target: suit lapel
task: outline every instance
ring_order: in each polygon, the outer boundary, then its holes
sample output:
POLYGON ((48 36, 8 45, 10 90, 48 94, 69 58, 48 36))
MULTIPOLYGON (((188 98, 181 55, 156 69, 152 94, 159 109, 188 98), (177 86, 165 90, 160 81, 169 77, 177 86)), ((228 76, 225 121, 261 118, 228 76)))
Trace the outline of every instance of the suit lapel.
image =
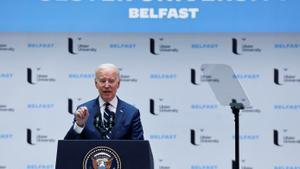
POLYGON ((93 117, 98 111, 100 113, 101 112, 100 109, 99 104, 99 100, 97 97, 94 102, 92 110, 93 110, 93 117))
POLYGON ((123 106, 124 105, 122 99, 121 101, 118 97, 118 103, 115 116, 115 126, 113 127, 112 134, 112 138, 116 138, 117 134, 119 129, 122 128, 122 124, 123 124, 122 122, 125 116, 125 113, 123 109, 124 109, 123 106))
MULTIPOLYGON (((90 115, 92 119, 92 124, 94 127, 94 123, 95 117, 99 112, 100 117, 101 125, 103 125, 102 120, 100 107, 99 102, 99 98, 97 97, 94 101, 91 106, 92 110, 90 111, 90 115)), ((99 138, 103 138, 102 134, 100 132, 99 133, 95 127, 96 134, 99 138)))

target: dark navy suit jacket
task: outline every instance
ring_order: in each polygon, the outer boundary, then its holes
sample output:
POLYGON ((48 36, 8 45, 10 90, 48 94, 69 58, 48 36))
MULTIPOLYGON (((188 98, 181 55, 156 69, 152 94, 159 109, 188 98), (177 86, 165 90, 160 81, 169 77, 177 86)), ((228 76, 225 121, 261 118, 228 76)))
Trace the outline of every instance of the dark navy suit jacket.
MULTIPOLYGON (((143 129, 140 118, 140 113, 138 109, 122 100, 118 98, 118 103, 115 116, 115 124, 112 130, 110 138, 116 140, 144 140, 143 129)), ((85 106, 88 108, 89 114, 86 124, 81 134, 76 133, 72 126, 66 135, 64 140, 83 139, 99 139, 103 138, 99 131, 95 128, 94 123, 95 115, 100 112, 99 102, 98 97, 85 103, 77 107, 85 106)))

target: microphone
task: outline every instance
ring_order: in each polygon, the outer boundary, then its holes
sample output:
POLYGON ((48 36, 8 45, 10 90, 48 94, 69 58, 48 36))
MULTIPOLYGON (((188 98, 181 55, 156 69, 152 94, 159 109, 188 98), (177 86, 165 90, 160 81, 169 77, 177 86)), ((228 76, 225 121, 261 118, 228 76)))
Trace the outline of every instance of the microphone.
POLYGON ((101 126, 101 116, 99 116, 99 113, 96 113, 94 119, 94 125, 96 129, 99 129, 101 126))
POLYGON ((94 123, 93 123, 96 129, 99 131, 101 127, 101 114, 100 113, 96 113, 94 117, 94 123))
POLYGON ((110 132, 115 124, 115 114, 114 113, 110 114, 110 115, 108 123, 108 129, 110 132))
POLYGON ((100 134, 102 139, 106 139, 106 134, 105 130, 102 125, 102 123, 101 114, 98 112, 97 112, 94 117, 94 126, 100 134))

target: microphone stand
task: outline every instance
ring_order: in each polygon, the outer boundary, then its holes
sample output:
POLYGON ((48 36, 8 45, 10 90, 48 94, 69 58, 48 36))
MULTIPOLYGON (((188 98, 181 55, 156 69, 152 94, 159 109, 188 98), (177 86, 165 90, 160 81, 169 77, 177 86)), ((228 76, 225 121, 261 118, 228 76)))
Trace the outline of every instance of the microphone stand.
POLYGON ((115 115, 116 114, 112 113, 109 118, 108 125, 108 132, 109 134, 109 130, 110 132, 115 124, 115 115))
POLYGON ((102 139, 106 139, 106 134, 105 130, 102 125, 101 113, 100 115, 100 113, 96 113, 96 114, 94 118, 94 125, 97 130, 100 134, 102 139))
POLYGON ((100 113, 96 113, 96 115, 94 117, 94 125, 97 130, 100 134, 102 139, 107 139, 107 137, 106 137, 112 129, 115 124, 115 115, 113 114, 112 113, 110 117, 109 118, 108 123, 104 125, 103 123, 102 125, 102 120, 101 115, 100 113), (107 131, 106 129, 105 127, 107 127, 107 131))
POLYGON ((240 163, 239 154, 240 154, 239 151, 239 113, 241 109, 244 109, 244 105, 241 103, 236 103, 238 102, 234 99, 232 99, 232 102, 230 104, 232 111, 233 115, 234 113, 235 125, 235 159, 236 160, 232 161, 232 169, 239 169, 240 167, 239 161, 240 163))

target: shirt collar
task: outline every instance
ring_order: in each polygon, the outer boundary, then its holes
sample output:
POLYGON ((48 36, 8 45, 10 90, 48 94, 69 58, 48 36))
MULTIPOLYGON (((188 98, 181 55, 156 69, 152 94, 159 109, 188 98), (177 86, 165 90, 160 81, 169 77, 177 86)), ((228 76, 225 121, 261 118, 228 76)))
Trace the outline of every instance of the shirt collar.
MULTIPOLYGON (((116 96, 109 102, 113 109, 116 109, 117 108, 118 100, 117 96, 116 96)), ((99 103, 100 108, 106 105, 103 104, 107 103, 101 98, 101 96, 98 97, 99 103)))

